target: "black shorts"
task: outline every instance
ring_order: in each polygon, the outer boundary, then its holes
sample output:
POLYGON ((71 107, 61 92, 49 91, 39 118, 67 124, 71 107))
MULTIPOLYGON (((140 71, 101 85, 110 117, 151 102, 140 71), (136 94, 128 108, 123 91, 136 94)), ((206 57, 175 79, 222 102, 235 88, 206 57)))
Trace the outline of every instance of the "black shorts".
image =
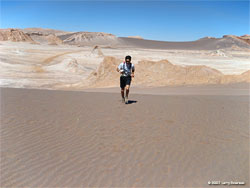
POLYGON ((123 89, 126 85, 130 85, 131 81, 131 76, 120 76, 120 87, 123 89))

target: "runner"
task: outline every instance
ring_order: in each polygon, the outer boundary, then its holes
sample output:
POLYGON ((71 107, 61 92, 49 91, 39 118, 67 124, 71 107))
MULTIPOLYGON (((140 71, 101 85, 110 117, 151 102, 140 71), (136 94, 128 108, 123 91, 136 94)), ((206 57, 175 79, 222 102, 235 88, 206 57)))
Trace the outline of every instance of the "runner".
POLYGON ((131 82, 131 77, 135 77, 134 76, 135 69, 134 64, 131 63, 131 56, 126 56, 125 59, 125 61, 120 64, 117 68, 117 72, 120 72, 120 84, 122 100, 123 103, 128 104, 128 100, 129 90, 131 82), (126 97, 124 97, 124 87, 126 90, 126 97))

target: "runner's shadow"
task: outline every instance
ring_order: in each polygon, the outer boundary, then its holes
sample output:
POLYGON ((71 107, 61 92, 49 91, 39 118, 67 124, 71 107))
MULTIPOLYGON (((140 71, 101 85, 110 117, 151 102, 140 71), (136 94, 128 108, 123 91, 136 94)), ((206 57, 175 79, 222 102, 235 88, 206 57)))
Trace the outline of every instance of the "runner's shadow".
POLYGON ((132 100, 128 100, 128 104, 138 103, 136 102, 138 101, 132 100))

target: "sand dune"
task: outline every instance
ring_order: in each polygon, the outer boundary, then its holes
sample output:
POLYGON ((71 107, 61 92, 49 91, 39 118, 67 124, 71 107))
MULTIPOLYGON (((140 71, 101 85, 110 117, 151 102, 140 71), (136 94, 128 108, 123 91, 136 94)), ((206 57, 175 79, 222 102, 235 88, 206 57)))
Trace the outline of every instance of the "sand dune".
MULTIPOLYGON (((136 75, 133 81, 133 85, 154 86, 179 85, 192 84, 190 85, 201 84, 221 84, 225 83, 246 82, 250 83, 250 71, 246 71, 240 75, 225 75, 219 71, 215 69, 211 68, 207 66, 183 66, 175 65, 171 63, 167 60, 162 60, 157 62, 153 61, 148 61, 144 60, 139 62, 136 66, 136 75)), ((119 73, 116 72, 116 68, 121 61, 113 57, 105 57, 103 61, 99 66, 98 69, 91 74, 88 79, 91 80, 90 87, 118 86, 117 79, 119 73)))
POLYGON ((128 38, 134 38, 139 39, 143 39, 143 37, 139 36, 128 36, 128 38))
POLYGON ((113 86, 117 85, 117 74, 116 69, 120 62, 121 61, 113 57, 105 57, 102 63, 98 66, 97 70, 92 72, 87 79, 90 80, 91 84, 90 85, 91 87, 102 86, 113 86))
POLYGON ((124 44, 128 46, 141 48, 152 49, 168 49, 189 50, 209 50, 224 49, 233 48, 237 47, 241 49, 250 49, 250 45, 246 42, 239 39, 236 37, 226 36, 223 38, 203 38, 195 41, 185 42, 171 42, 159 41, 140 39, 133 38, 119 37, 119 40, 120 38, 122 44, 125 45, 124 44))
POLYGON ((242 82, 246 82, 250 83, 250 70, 248 71, 241 73, 243 74, 237 75, 225 75, 222 79, 221 83, 229 83, 242 82))
MULTIPOLYGON (((125 105, 121 103, 119 94, 105 93, 37 90, 25 89, 9 89, 1 88, 1 178, 0 187, 7 187, 211 187, 207 181, 229 181, 245 182, 245 187, 249 186, 249 96, 211 95, 183 95, 185 91, 180 95, 130 95, 131 104, 125 105)), ((229 185, 233 188, 238 186, 229 185)))
MULTIPOLYGON (((243 96, 250 95, 250 83, 246 83, 242 82, 244 83, 240 83, 218 84, 213 84, 191 85, 181 85, 179 86, 175 85, 171 86, 158 86, 160 87, 154 86, 150 87, 140 86, 136 86, 132 85, 130 89, 130 93, 135 94, 139 94, 160 95, 194 95, 213 95, 220 96, 218 95, 243 96)), ((79 91, 108 93, 115 93, 120 94, 120 91, 117 86, 116 87, 112 87, 92 88, 87 88, 80 90, 76 90, 79 91)))

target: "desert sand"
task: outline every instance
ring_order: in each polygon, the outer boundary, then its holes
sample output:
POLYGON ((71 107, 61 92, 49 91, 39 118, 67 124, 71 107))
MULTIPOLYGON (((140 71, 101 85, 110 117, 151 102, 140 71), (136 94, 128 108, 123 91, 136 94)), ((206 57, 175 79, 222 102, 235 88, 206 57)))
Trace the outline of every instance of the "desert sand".
MULTIPOLYGON (((244 183, 243 187, 249 187, 249 137, 250 55, 249 35, 240 36, 226 35, 221 38, 205 37, 191 42, 173 42, 146 40, 138 36, 120 37, 108 33, 98 32, 67 32, 58 30, 38 28, 28 28, 24 29, 0 29, 0 79, 1 125, 0 129, 1 157, 0 165, 1 171, 0 187, 203 187, 212 187, 207 182, 218 181, 228 183, 244 183), (123 60, 126 55, 131 55, 136 70, 131 87, 128 106, 120 102, 119 75, 115 69, 123 60)), ((230 187, 239 187, 239 185, 230 185, 230 187)))
MULTIPOLYGON (((179 95, 168 93, 158 95, 156 90, 153 94, 143 94, 144 90, 139 88, 140 94, 131 93, 129 106, 121 103, 119 93, 96 91, 59 91, 32 89, 1 88, 1 187, 210 187, 208 181, 245 182, 245 187, 249 187, 249 94, 241 92, 247 87, 237 86, 227 87, 236 90, 232 95, 228 95, 228 91, 223 88, 224 92, 212 95, 215 89, 206 89, 210 95, 198 94, 200 88, 196 87, 196 94, 189 94, 175 88, 175 92, 179 91, 179 95)), ((231 184, 230 187, 239 187, 231 184)))

